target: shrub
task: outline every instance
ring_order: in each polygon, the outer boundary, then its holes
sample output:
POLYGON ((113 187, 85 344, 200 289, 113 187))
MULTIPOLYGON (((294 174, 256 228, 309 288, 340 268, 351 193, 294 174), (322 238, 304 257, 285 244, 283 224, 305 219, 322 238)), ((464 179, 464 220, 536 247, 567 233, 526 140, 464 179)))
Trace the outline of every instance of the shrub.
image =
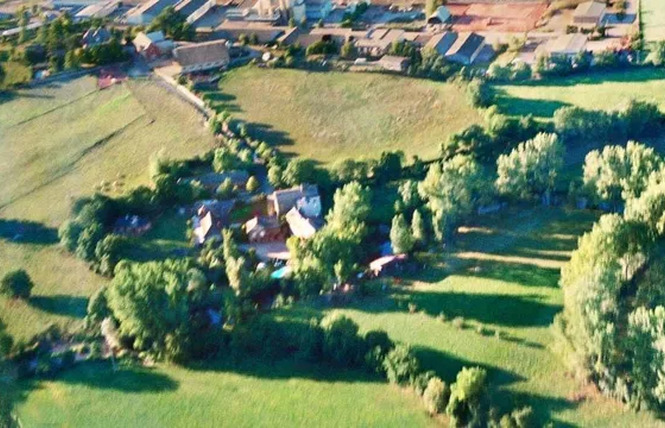
POLYGON ((486 398, 486 380, 487 374, 485 370, 477 367, 471 368, 464 368, 457 374, 456 381, 451 387, 450 396, 446 409, 446 412, 450 418, 452 426, 477 426, 481 425, 482 411, 482 407, 486 398))
POLYGON ((444 411, 450 396, 450 391, 446 383, 437 377, 431 377, 423 394, 423 399, 426 408, 430 414, 438 414, 444 411))
POLYGON ((463 317, 459 316, 457 317, 456 317, 452 320, 452 324, 455 328, 462 329, 465 327, 465 321, 463 317))
POLYGON ((386 355, 383 365, 386 372, 387 379, 392 383, 400 385, 404 385, 413 381, 415 378, 419 370, 419 364, 410 347, 406 345, 399 344, 386 355))
POLYGON ((0 293, 8 296, 12 298, 27 299, 30 297, 31 291, 34 285, 31 279, 25 270, 21 269, 9 272, 5 275, 0 283, 0 293))
POLYGON ((364 355, 364 344, 358 335, 358 325, 352 320, 344 316, 339 316, 322 321, 323 332, 323 353, 324 357, 336 365, 343 367, 352 367, 358 364, 364 355))
POLYGON ((247 191, 251 193, 255 193, 259 189, 260 185, 259 181, 253 176, 251 176, 248 180, 246 186, 247 191))
POLYGON ((417 306, 415 303, 409 302, 407 306, 408 306, 408 310, 410 314, 413 314, 417 312, 417 306))
POLYGON ((413 386, 414 390, 418 396, 423 396, 426 389, 430 380, 436 376, 435 371, 429 371, 418 374, 413 380, 413 386))

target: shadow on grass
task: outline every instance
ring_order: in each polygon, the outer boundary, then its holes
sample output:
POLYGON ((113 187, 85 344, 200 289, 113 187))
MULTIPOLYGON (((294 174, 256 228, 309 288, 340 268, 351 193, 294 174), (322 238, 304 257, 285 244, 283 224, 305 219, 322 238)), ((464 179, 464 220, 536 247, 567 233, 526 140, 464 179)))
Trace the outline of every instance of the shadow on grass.
POLYGON ((532 115, 536 117, 551 118, 556 110, 563 107, 570 106, 571 104, 559 101, 543 99, 533 99, 517 98, 510 95, 502 88, 496 88, 496 103, 500 108, 503 113, 513 116, 521 116, 532 115))
POLYGON ((29 305, 39 310, 52 314, 79 318, 83 318, 86 314, 88 299, 83 297, 63 295, 53 295, 49 296, 32 296, 29 300, 29 305))
POLYGON ((509 327, 521 327, 546 326, 550 325, 555 314, 559 312, 562 307, 540 301, 543 297, 537 294, 521 295, 491 294, 478 294, 454 292, 439 292, 417 291, 395 296, 396 298, 407 301, 416 305, 417 309, 423 311, 430 316, 435 317, 443 312, 448 318, 461 317, 468 320, 473 320, 485 324, 491 324, 509 327))
POLYGON ((39 245, 52 245, 58 243, 58 236, 57 229, 46 226, 40 223, 27 220, 11 219, 0 219, 0 239, 19 243, 23 243, 39 245))
MULTIPOLYGON (((157 393, 167 391, 175 391, 179 384, 169 376, 156 370, 137 366, 126 367, 120 366, 115 371, 110 360, 105 361, 87 362, 80 363, 56 378, 56 382, 72 385, 82 385, 92 389, 119 391, 125 393, 157 393)), ((40 380, 31 380, 20 383, 22 396, 27 395, 31 390, 40 388, 40 380)))

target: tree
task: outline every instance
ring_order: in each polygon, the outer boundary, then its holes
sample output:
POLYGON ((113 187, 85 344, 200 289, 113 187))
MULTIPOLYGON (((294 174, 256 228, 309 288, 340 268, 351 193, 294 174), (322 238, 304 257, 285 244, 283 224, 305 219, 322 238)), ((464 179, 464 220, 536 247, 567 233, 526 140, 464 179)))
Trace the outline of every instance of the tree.
POLYGON ((649 62, 656 66, 661 67, 659 66, 665 65, 665 41, 659 41, 652 46, 651 51, 647 58, 647 62, 649 62))
POLYGON ((369 188, 365 187, 354 181, 347 184, 335 192, 333 199, 333 207, 328 214, 326 218, 330 226, 338 230, 345 229, 347 226, 356 225, 365 221, 371 210, 371 194, 369 188))
POLYGON ((485 370, 477 367, 471 368, 464 367, 457 375, 456 381, 451 387, 449 400, 446 408, 446 412, 450 418, 452 426, 459 427, 476 426, 481 423, 482 414, 481 410, 486 393, 486 380, 487 374, 485 370))
POLYGON ((139 264, 122 263, 116 271, 116 275, 109 285, 106 294, 109 309, 119 324, 118 331, 122 337, 133 339, 134 350, 151 352, 156 356, 182 361, 185 354, 185 348, 189 345, 187 333, 190 325, 190 294, 187 288, 193 273, 191 262, 186 260, 166 260, 162 262, 151 262, 139 264))
POLYGON ((653 237, 656 237, 665 235, 665 181, 661 182, 654 182, 648 186, 644 192, 637 198, 629 199, 626 206, 625 215, 626 219, 639 222, 646 225, 649 229, 653 237))
POLYGON ((77 222, 72 220, 67 220, 58 228, 58 234, 61 245, 65 248, 70 252, 74 252, 78 244, 78 240, 80 235, 83 230, 83 226, 77 222))
POLYGON ((527 199, 534 196, 543 195, 548 203, 550 194, 554 187, 556 178, 563 164, 564 148, 555 134, 548 134, 540 133, 533 139, 520 144, 507 155, 501 155, 497 161, 497 175, 496 186, 499 192, 521 198, 527 199))
POLYGON ((308 183, 315 181, 315 166, 312 161, 304 159, 297 158, 288 162, 282 176, 282 179, 287 185, 292 186, 308 183))
POLYGON ((255 193, 259 190, 260 186, 260 184, 258 180, 255 176, 251 176, 248 180, 246 186, 247 191, 251 193, 255 193))
POLYGON ((417 375, 419 371, 419 364, 410 347, 402 344, 398 344, 385 357, 383 365, 389 382, 400 385, 404 385, 412 381, 417 375))
POLYGON ((282 180, 283 173, 282 168, 278 165, 272 165, 268 170, 267 174, 268 180, 272 186, 278 188, 282 187, 283 183, 283 178, 282 180))
POLYGON ((413 214, 411 225, 411 232, 416 246, 422 246, 427 244, 428 240, 427 230, 425 222, 421 213, 419 210, 415 210, 413 214))
POLYGON ((393 219, 390 234, 391 243, 393 250, 396 254, 406 253, 410 253, 413 249, 415 242, 414 238, 403 214, 397 214, 393 219))
POLYGON ((151 23, 147 30, 149 32, 159 30, 163 31, 165 35, 170 37, 175 40, 193 40, 195 33, 194 29, 186 20, 187 17, 175 10, 174 6, 169 6, 159 13, 151 23))
POLYGON ((238 156, 234 153, 227 147, 222 147, 215 150, 214 154, 213 163, 213 167, 216 172, 221 172, 233 170, 241 168, 243 166, 241 161, 238 156))
POLYGON ((72 49, 72 50, 67 51, 64 61, 64 68, 68 70, 78 68, 79 64, 79 60, 76 51, 72 49))
POLYGON ((446 383, 437 377, 431 377, 423 394, 423 400, 428 411, 432 415, 444 412, 449 399, 450 391, 446 383))
POLYGON ((105 318, 109 317, 110 313, 106 296, 106 287, 102 287, 90 297, 87 307, 86 321, 88 325, 93 325, 100 324, 105 318))
POLYGON ((663 163, 662 159, 653 149, 636 142, 630 141, 625 148, 620 146, 605 146, 602 151, 596 150, 589 152, 586 157, 583 169, 583 181, 588 190, 598 199, 611 202, 615 204, 632 198, 639 197, 646 187, 650 176, 661 167, 663 163))
POLYGON ((4 275, 0 284, 0 293, 12 298, 19 299, 27 299, 31 296, 31 291, 34 285, 30 277, 26 271, 21 269, 11 271, 4 275))
POLYGON ((342 45, 340 52, 340 56, 343 58, 347 59, 351 59, 356 56, 356 49, 354 44, 348 41, 342 45))
POLYGON ((482 172, 477 162, 470 157, 461 155, 456 155, 448 161, 432 164, 425 178, 419 185, 419 191, 432 213, 432 223, 436 238, 440 241, 449 240, 462 218, 471 213, 482 196, 482 172))
POLYGON ((341 367, 354 367, 361 361, 365 351, 363 342, 358 335, 358 325, 350 319, 342 315, 324 319, 321 324, 323 331, 323 355, 334 364, 341 367))

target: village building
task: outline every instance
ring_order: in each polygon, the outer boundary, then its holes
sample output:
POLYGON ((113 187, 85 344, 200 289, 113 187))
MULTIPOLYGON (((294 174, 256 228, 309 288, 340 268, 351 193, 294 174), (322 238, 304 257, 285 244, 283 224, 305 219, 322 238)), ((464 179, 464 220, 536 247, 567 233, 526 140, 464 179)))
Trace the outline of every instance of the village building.
POLYGON ((296 207, 304 216, 312 218, 320 216, 322 208, 320 196, 316 185, 304 184, 292 188, 276 191, 267 196, 268 210, 268 214, 278 216, 284 215, 293 208, 296 207))
POLYGON ((102 45, 110 41, 112 37, 110 32, 106 28, 102 27, 96 28, 91 28, 86 31, 82 36, 81 43, 84 48, 102 45))
POLYGON ((403 30, 395 29, 373 29, 363 38, 358 39, 355 44, 357 50, 360 55, 365 55, 379 57, 386 54, 393 43, 405 40, 405 33, 403 30))
POLYGON ((473 32, 459 32, 446 31, 435 35, 425 44, 425 49, 430 49, 442 56, 449 61, 458 63, 464 65, 469 65, 473 64, 487 45, 483 36, 473 32))
POLYGON ((74 15, 74 19, 78 21, 86 20, 94 18, 105 18, 109 16, 120 9, 121 3, 119 0, 110 0, 112 1, 101 2, 92 4, 87 6, 80 10, 74 15))
POLYGON ((319 218, 310 218, 303 216, 298 209, 294 207, 286 213, 285 218, 292 235, 302 239, 310 239, 323 225, 323 221, 319 218))
POLYGON ((181 72, 186 73, 221 68, 227 66, 230 61, 229 49, 225 40, 215 40, 207 42, 188 44, 175 48, 173 52, 174 58, 181 67, 181 72))
POLYGON ((142 25, 149 24, 153 20, 165 9, 171 6, 175 6, 178 0, 152 0, 140 4, 129 11, 126 16, 126 23, 133 25, 142 25))
POLYGON ((584 3, 579 4, 573 13, 573 23, 577 25, 592 26, 600 25, 605 17, 607 9, 604 2, 594 1, 589 1, 584 3))
POLYGON ((399 254, 397 255, 389 255, 381 257, 370 262, 369 269, 372 275, 376 277, 383 275, 389 275, 394 274, 400 272, 403 268, 403 264, 407 259, 407 254, 399 254))
POLYGON ((378 62, 377 60, 377 65, 383 69, 388 71, 403 72, 408 68, 409 64, 409 58, 397 56, 388 55, 384 55, 378 62))
POLYGON ((190 24, 198 20, 214 7, 216 4, 215 0, 180 0, 175 6, 175 11, 186 17, 186 22, 190 24))
POLYGON ((156 32, 147 33, 141 32, 136 36, 132 42, 137 52, 138 53, 149 61, 170 54, 173 48, 173 42, 165 37, 162 31, 154 31, 156 32))
POLYGON ((544 44, 540 46, 537 52, 540 55, 544 55, 552 57, 564 58, 571 59, 583 52, 585 52, 587 42, 587 38, 585 35, 578 33, 573 33, 560 36, 550 40, 544 44))
POLYGON ((452 15, 449 9, 445 6, 440 6, 427 18, 427 23, 431 25, 438 25, 443 24, 449 21, 452 15))
POLYGON ((194 204, 195 214, 192 218, 193 235, 196 245, 203 245, 207 240, 220 238, 223 227, 228 224, 230 213, 235 203, 234 201, 227 201, 208 200, 198 202, 194 204))
POLYGON ((274 216, 256 216, 244 223, 244 229, 250 243, 262 243, 280 241, 285 241, 286 237, 286 234, 278 218, 274 216))
POLYGON ((260 44, 265 44, 274 42, 287 31, 292 29, 287 27, 270 26, 262 23, 226 20, 214 28, 211 37, 215 39, 223 39, 236 41, 242 37, 240 36, 251 37, 255 36, 260 44))

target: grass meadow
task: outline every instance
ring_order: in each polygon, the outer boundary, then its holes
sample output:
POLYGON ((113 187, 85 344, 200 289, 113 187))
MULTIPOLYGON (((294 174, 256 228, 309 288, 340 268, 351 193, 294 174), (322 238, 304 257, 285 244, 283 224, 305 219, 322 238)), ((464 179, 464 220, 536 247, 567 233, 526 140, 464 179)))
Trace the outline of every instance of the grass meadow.
POLYGON ((642 68, 628 71, 601 72, 564 78, 551 79, 522 84, 497 85, 497 104, 502 112, 511 115, 518 116, 530 114, 537 118, 545 120, 551 118, 556 110, 561 107, 573 105, 588 109, 614 109, 631 98, 656 102, 665 110, 665 69, 642 68))
MULTIPOLYGON (((493 404, 505 410, 520 405, 532 405, 541 420, 552 420, 556 426, 596 426, 600 427, 657 426, 647 413, 635 413, 591 390, 582 390, 566 373, 558 357, 551 351, 552 337, 548 329, 554 315, 562 308, 562 293, 558 287, 559 269, 576 245, 577 236, 590 228, 597 215, 588 211, 570 211, 554 208, 517 208, 478 219, 462 230, 455 250, 444 255, 425 255, 428 267, 415 276, 396 280, 388 296, 371 298, 348 308, 334 309, 302 304, 286 312, 300 320, 338 310, 357 320, 363 330, 385 329, 394 339, 412 344, 426 369, 434 370, 449 383, 462 366, 479 365, 489 369, 493 404), (464 328, 455 327, 450 319, 460 316, 465 320, 464 328), (416 313, 408 311, 408 302, 416 305, 416 313), (447 316, 445 322, 437 318, 442 312, 447 316)), ((346 372, 294 364, 290 360, 266 362, 230 361, 207 363, 188 369, 160 365, 153 369, 130 367, 114 372, 108 362, 79 366, 56 380, 22 384, 18 393, 18 413, 24 425, 100 426, 110 419, 120 425, 163 426, 209 426, 222 424, 233 426, 428 426, 438 421, 430 419, 413 393, 386 384, 361 372, 346 372)))
POLYGON ((284 152, 326 163, 345 158, 376 157, 384 150, 403 150, 408 156, 417 155, 424 159, 436 157, 441 143, 451 134, 481 120, 479 113, 468 104, 464 91, 455 85, 379 74, 344 73, 332 72, 322 73, 283 69, 270 70, 248 67, 226 72, 219 84, 219 91, 208 94, 219 109, 226 109, 236 118, 249 123, 250 134, 276 145, 284 152))
POLYGON ((202 127, 200 116, 187 105, 152 82, 136 81, 99 91, 93 78, 85 77, 70 81, 21 90, 0 101, 0 193, 0 276, 12 269, 25 268, 35 281, 34 297, 27 303, 6 300, 0 296, 0 311, 9 331, 19 339, 25 339, 41 331, 50 323, 67 326, 77 323, 85 314, 88 296, 106 281, 89 271, 85 265, 57 247, 57 228, 67 216, 73 198, 91 194, 104 182, 109 183, 109 192, 118 193, 125 188, 148 182, 147 168, 150 156, 162 149, 174 157, 192 156, 210 149, 214 142, 208 131, 202 127))

